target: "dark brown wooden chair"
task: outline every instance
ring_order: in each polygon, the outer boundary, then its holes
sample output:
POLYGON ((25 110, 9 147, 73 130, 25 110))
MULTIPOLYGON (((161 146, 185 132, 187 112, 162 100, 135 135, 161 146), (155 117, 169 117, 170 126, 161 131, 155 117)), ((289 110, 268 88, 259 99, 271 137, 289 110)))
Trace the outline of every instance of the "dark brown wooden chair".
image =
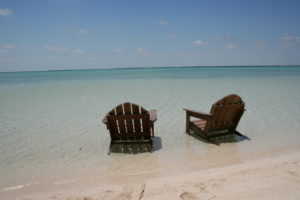
POLYGON ((239 95, 232 94, 227 96, 226 96, 213 104, 211 110, 209 114, 187 109, 183 109, 186 111, 186 133, 190 134, 191 129, 194 133, 198 133, 202 137, 212 143, 220 145, 212 139, 212 138, 230 133, 236 134, 243 137, 239 132, 236 131, 237 126, 245 110, 245 104, 239 95), (191 117, 198 118, 198 120, 192 120, 191 122, 191 117))
POLYGON ((106 124, 108 130, 109 130, 111 141, 109 149, 109 154, 112 149, 112 145, 117 143, 121 144, 136 143, 151 143, 151 152, 152 150, 152 137, 154 137, 154 123, 157 119, 157 114, 155 110, 148 111, 142 107, 132 103, 127 102, 117 106, 113 109, 104 117, 102 121, 106 124))

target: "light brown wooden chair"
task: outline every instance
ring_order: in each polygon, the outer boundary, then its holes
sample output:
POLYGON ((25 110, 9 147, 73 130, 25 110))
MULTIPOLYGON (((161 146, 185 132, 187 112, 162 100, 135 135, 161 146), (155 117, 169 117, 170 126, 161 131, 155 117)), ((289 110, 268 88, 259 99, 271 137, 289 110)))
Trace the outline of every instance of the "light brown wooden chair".
POLYGON ((151 153, 152 151, 152 137, 154 137, 154 123, 157 119, 157 114, 155 110, 148 111, 142 107, 132 103, 127 102, 117 106, 113 109, 103 118, 102 122, 106 125, 111 137, 111 141, 109 149, 109 154, 112 149, 112 145, 117 143, 121 144, 136 143, 151 143, 151 153))
POLYGON ((236 131, 237 126, 245 110, 245 104, 241 98, 235 94, 230 95, 226 96, 213 104, 209 114, 187 109, 183 109, 186 111, 186 133, 190 134, 191 129, 195 133, 212 143, 219 145, 219 144, 211 139, 215 137, 232 133, 237 135, 244 136, 236 131), (198 120, 191 120, 191 117, 198 118, 198 120))

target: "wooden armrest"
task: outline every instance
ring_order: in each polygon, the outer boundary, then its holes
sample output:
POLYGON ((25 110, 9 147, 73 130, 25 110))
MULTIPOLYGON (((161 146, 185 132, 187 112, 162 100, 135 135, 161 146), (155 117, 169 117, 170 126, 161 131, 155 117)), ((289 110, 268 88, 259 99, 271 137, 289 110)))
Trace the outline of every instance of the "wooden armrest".
POLYGON ((107 122, 107 114, 102 120, 102 121, 105 125, 107 122))
POLYGON ((211 119, 212 115, 210 114, 205 113, 193 110, 186 109, 182 109, 185 110, 187 114, 193 117, 199 118, 202 119, 207 120, 211 119))
POLYGON ((150 121, 155 122, 157 119, 157 111, 155 110, 150 110, 150 121))

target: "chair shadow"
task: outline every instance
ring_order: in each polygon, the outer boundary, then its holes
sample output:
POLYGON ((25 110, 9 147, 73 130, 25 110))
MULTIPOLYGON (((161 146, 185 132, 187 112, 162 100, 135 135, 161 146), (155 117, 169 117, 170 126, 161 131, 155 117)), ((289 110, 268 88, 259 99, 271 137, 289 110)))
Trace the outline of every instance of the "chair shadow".
POLYGON ((130 143, 126 144, 126 143, 117 144, 113 144, 111 149, 110 153, 116 153, 133 154, 144 153, 157 151, 161 149, 162 149, 162 145, 161 138, 156 136, 152 138, 152 147, 150 143, 130 143))
MULTIPOLYGON (((208 135, 211 136, 210 139, 211 140, 214 142, 213 144, 220 145, 220 144, 225 143, 234 143, 241 142, 245 140, 251 140, 249 137, 242 134, 236 131, 236 133, 231 133, 221 134, 217 135, 219 134, 208 135)), ((189 135, 205 143, 207 143, 212 144, 207 138, 206 140, 206 136, 202 135, 199 133, 192 132, 189 135)))

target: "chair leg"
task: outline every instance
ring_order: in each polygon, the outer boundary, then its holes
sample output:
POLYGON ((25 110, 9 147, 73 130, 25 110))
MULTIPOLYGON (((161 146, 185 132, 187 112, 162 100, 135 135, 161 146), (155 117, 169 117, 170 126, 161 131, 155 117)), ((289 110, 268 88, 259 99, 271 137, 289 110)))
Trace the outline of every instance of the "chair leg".
POLYGON ((189 116, 188 112, 186 112, 186 134, 190 134, 190 114, 189 116))
POLYGON ((245 135, 243 135, 237 131, 236 130, 232 131, 232 132, 237 135, 245 137, 243 136, 245 135))
POLYGON ((108 154, 109 156, 112 150, 112 148, 113 142, 111 140, 109 148, 108 154))
POLYGON ((189 122, 187 122, 188 125, 185 126, 187 126, 186 129, 186 134, 191 135, 191 130, 190 126, 189 126, 189 122))
POLYGON ((151 132, 151 136, 154 137, 154 125, 155 124, 151 123, 150 128, 151 132))
POLYGON ((252 140, 250 138, 244 135, 243 135, 237 131, 235 130, 234 129, 233 133, 242 137, 246 138, 248 140, 252 140))
POLYGON ((153 142, 151 138, 150 139, 150 151, 152 154, 153 150, 153 142))

